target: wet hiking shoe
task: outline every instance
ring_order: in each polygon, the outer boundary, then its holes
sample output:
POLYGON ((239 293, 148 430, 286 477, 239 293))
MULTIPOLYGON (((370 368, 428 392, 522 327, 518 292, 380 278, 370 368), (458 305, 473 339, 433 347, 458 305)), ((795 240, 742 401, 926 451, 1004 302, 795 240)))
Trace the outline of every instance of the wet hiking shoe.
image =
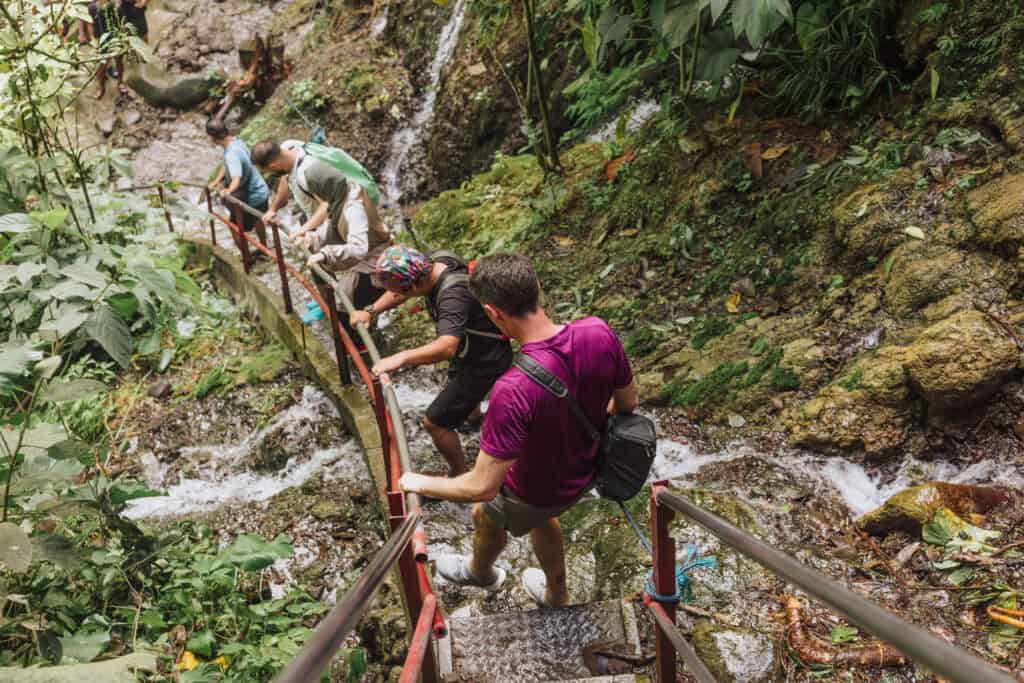
POLYGON ((446 554, 439 557, 436 562, 437 572, 450 583, 461 586, 479 587, 492 592, 498 590, 506 576, 505 570, 498 567, 493 568, 494 576, 490 581, 479 578, 471 573, 469 567, 469 558, 461 555, 446 554))
POLYGON ((533 600, 541 607, 553 607, 546 599, 546 576, 542 570, 537 568, 528 568, 523 572, 521 581, 524 589, 533 600))

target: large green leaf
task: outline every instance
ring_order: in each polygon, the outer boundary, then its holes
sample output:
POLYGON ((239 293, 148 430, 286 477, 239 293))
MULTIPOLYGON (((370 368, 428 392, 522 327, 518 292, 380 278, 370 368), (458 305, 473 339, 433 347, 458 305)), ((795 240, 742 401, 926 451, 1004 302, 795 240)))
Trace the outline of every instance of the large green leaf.
POLYGON ((279 559, 291 557, 294 550, 289 537, 280 535, 272 541, 268 541, 258 536, 249 534, 242 534, 218 556, 223 560, 239 566, 244 569, 251 571, 256 571, 269 566, 279 559))
POLYGON ((828 23, 826 8, 822 5, 806 2, 800 5, 796 15, 795 28, 799 43, 806 54, 811 52, 828 23))
POLYGON ((95 631, 90 633, 79 632, 72 636, 60 638, 63 656, 83 663, 90 662, 105 651, 111 639, 108 631, 95 631))
POLYGON ((734 46, 732 33, 726 29, 720 29, 712 32, 702 41, 698 64, 698 78, 717 83, 729 74, 739 57, 741 51, 734 46))
POLYGON ((108 304, 100 304, 85 323, 84 331, 103 348, 113 360, 126 369, 130 362, 133 346, 131 333, 127 325, 108 304))
POLYGON ((207 659, 212 657, 215 644, 215 638, 213 632, 207 629, 195 633, 186 643, 186 649, 207 659))
POLYGON ((73 439, 68 439, 59 442, 47 449, 47 455, 54 460, 81 460, 92 452, 89 445, 81 441, 73 439))
POLYGON ((600 43, 600 39, 593 21, 591 17, 587 16, 581 29, 583 42, 583 47, 589 63, 592 69, 597 69, 599 65, 598 60, 598 54, 600 43))
POLYGON ((10 213, 0 217, 0 233, 14 234, 25 233, 37 227, 36 223, 27 214, 21 213, 10 213))
POLYGON ((27 456, 19 471, 12 489, 19 494, 35 492, 44 487, 51 484, 56 485, 69 484, 83 469, 81 464, 73 460, 55 460, 45 455, 27 456))
POLYGON ((94 299, 100 290, 77 281, 70 279, 66 279, 49 290, 49 297, 64 301, 71 299, 82 299, 89 300, 94 299))
POLYGON ((789 0, 734 0, 731 16, 734 33, 737 38, 745 35, 752 46, 758 48, 762 46, 770 35, 781 26, 784 21, 792 16, 792 11, 789 0))
POLYGON ((82 565, 83 561, 73 544, 64 536, 57 534, 44 534, 31 537, 31 541, 34 549, 34 557, 38 560, 45 560, 65 570, 73 571, 82 565))
MULTIPOLYGON (((21 444, 20 452, 26 456, 45 456, 47 449, 67 439, 68 435, 61 425, 50 423, 39 423, 25 431, 21 444)), ((5 427, 0 430, 0 440, 3 444, 3 453, 5 454, 18 446, 19 430, 5 427)))
POLYGON ((27 261, 18 265, 16 273, 17 278, 22 285, 26 285, 36 276, 46 271, 46 266, 31 261, 27 261))
POLYGON ((115 506, 120 506, 131 500, 150 497, 157 497, 166 495, 164 492, 153 490, 141 483, 137 482, 124 482, 112 485, 109 492, 111 503, 115 506))
POLYGON ((9 522, 0 523, 0 565, 11 572, 20 573, 26 571, 31 564, 33 549, 29 538, 19 526, 9 522))
POLYGON ((0 668, 0 681, 7 683, 81 683, 86 680, 107 683, 136 683, 135 670, 156 671, 157 659, 156 654, 144 652, 136 652, 129 655, 94 663, 28 669, 18 668, 0 668))
POLYGON ((88 320, 88 315, 82 310, 80 305, 70 304, 63 304, 54 319, 48 320, 41 324, 39 330, 44 336, 48 333, 54 340, 66 338, 88 320))
POLYGON ((141 263, 132 265, 130 272, 153 294, 155 299, 166 304, 176 303, 181 301, 176 289, 175 278, 170 272, 157 269, 145 263, 141 263))
POLYGON ((680 5, 665 12, 663 21, 659 28, 660 33, 664 36, 670 48, 676 49, 687 43, 691 32, 697 25, 703 6, 701 0, 686 0, 680 5))
POLYGON ((0 375, 4 375, 12 377, 19 377, 28 371, 29 367, 33 361, 33 352, 30 346, 21 346, 19 347, 5 347, 0 350, 0 375))
POLYGON ((48 229, 55 230, 63 226, 66 222, 69 215, 68 209, 60 208, 43 211, 32 212, 31 217, 36 220, 48 229))
POLYGON ((86 379, 77 379, 57 384, 50 384, 40 397, 45 401, 54 402, 66 402, 94 396, 107 390, 107 386, 103 383, 96 380, 86 379))
POLYGON ((710 0, 709 4, 712 18, 712 24, 716 24, 724 12, 730 1, 731 0, 710 0))
POLYGON ((93 287, 102 288, 106 286, 109 281, 109 277, 95 268, 95 266, 81 260, 74 263, 64 266, 61 270, 64 275, 74 280, 93 287))

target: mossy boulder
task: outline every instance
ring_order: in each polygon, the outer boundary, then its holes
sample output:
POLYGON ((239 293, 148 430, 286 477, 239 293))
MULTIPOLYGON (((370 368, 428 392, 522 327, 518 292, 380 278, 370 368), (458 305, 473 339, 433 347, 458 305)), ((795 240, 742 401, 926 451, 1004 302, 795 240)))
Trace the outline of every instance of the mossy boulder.
POLYGON ((810 338, 799 338, 783 346, 782 364, 792 369, 796 374, 800 381, 801 386, 814 386, 824 375, 825 371, 824 364, 827 350, 815 340, 810 338))
POLYGON ((967 200, 971 218, 977 229, 976 239, 979 243, 993 248, 1004 247, 1015 247, 1024 243, 1024 172, 1005 176, 985 184, 969 194, 967 200))
POLYGON ((975 310, 965 310, 929 327, 906 349, 905 362, 913 386, 926 401, 931 412, 941 414, 974 406, 991 396, 1018 365, 1021 355, 1015 343, 1002 328, 982 312, 975 310))
POLYGON ((903 238, 896 219, 887 208, 894 203, 893 197, 878 185, 867 185, 854 191, 838 204, 832 212, 832 237, 842 253, 842 257, 850 263, 863 265, 870 256, 878 257, 899 243, 903 238))
POLYGON ((927 304, 951 294, 961 286, 961 277, 965 261, 963 252, 936 245, 928 245, 916 241, 899 246, 893 254, 893 267, 884 289, 886 309, 894 315, 901 316, 910 314, 927 304))
POLYGON ((694 627, 692 637, 693 644, 697 654, 717 681, 721 683, 766 683, 775 679, 774 674, 776 669, 775 650, 772 639, 767 635, 748 629, 717 625, 708 620, 699 620, 694 627))
POLYGON ((864 389, 849 390, 837 385, 831 385, 822 389, 815 397, 788 413, 786 420, 789 425, 791 441, 796 445, 824 451, 830 451, 863 448, 868 454, 884 454, 900 446, 907 439, 910 420, 910 409, 880 404, 864 389))
POLYGON ((180 74, 171 74, 151 64, 142 64, 131 67, 126 74, 125 83, 134 90, 150 105, 161 107, 170 107, 183 110, 192 109, 209 98, 211 89, 217 82, 206 75, 180 74))
POLYGON ((858 521, 858 526, 868 533, 881 535, 897 529, 915 534, 919 532, 922 525, 930 521, 939 509, 947 508, 962 516, 974 513, 983 514, 1008 500, 1010 495, 1003 489, 931 481, 904 490, 891 497, 879 508, 869 513, 858 521))

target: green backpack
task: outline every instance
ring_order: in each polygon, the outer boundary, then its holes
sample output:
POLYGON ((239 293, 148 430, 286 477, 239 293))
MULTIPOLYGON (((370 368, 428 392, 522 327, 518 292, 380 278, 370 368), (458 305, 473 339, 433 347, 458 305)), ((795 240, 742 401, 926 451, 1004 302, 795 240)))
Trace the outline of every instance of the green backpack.
POLYGON ((315 159, 334 167, 344 175, 346 179, 359 185, 364 188, 375 205, 379 205, 381 194, 374 180, 370 174, 362 165, 341 149, 320 144, 312 143, 306 143, 303 150, 315 159))

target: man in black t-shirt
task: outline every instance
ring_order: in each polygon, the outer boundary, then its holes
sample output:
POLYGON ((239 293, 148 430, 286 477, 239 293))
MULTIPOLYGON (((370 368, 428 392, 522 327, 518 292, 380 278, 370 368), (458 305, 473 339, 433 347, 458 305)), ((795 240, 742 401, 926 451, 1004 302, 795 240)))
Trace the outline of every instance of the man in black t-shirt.
POLYGON ((436 252, 428 256, 408 247, 389 247, 376 263, 375 283, 388 291, 373 303, 349 317, 352 325, 368 326, 375 316, 417 296, 424 296, 436 328, 437 338, 430 343, 383 358, 371 369, 377 375, 410 366, 450 361, 448 382, 428 408, 422 424, 449 465, 449 476, 457 476, 467 471, 465 455, 456 430, 476 411, 499 377, 510 367, 513 353, 509 342, 492 323, 468 287, 468 267, 455 255, 448 252, 436 252))

